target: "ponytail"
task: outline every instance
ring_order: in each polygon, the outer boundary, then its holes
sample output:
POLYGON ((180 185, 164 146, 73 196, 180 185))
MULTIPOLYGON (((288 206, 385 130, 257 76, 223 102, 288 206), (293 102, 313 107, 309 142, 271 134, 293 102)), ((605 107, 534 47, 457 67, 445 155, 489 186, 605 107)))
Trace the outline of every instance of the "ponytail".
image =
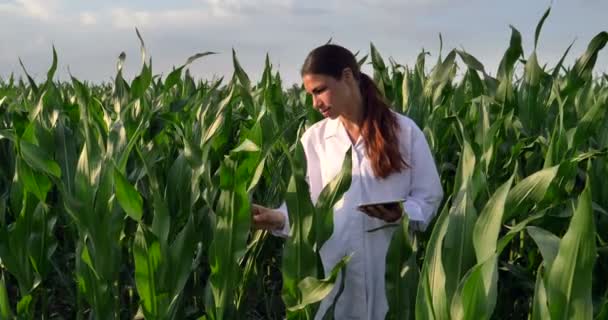
POLYGON ((372 169, 377 177, 384 178, 388 177, 392 173, 399 172, 409 167, 400 152, 399 147, 399 141, 397 133, 400 129, 397 118, 383 98, 381 93, 371 78, 363 72, 359 72, 359 84, 364 107, 363 125, 361 129, 362 138, 365 143, 366 153, 371 162, 372 169))

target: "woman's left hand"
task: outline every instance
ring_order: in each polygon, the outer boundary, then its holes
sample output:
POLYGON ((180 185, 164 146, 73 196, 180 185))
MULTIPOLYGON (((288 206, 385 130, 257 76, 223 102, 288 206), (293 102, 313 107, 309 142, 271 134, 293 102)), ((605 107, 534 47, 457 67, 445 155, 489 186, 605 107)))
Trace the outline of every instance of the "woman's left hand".
POLYGON ((359 207, 359 210, 367 214, 368 216, 380 219, 390 223, 397 221, 402 215, 402 211, 401 206, 394 206, 388 207, 381 205, 372 205, 370 206, 363 206, 359 207))

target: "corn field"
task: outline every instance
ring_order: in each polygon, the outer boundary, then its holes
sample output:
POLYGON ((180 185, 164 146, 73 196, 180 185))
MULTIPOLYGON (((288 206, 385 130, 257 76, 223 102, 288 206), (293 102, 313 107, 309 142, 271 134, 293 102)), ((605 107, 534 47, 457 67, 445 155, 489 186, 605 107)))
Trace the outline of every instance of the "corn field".
MULTIPOLYGON (((348 255, 328 274, 323 274, 318 251, 333 231, 332 207, 351 184, 351 164, 347 155, 340 175, 327 185, 316 203, 312 203, 305 178, 306 164, 299 138, 306 128, 321 119, 302 87, 283 88, 281 77, 267 59, 260 82, 252 82, 233 52, 234 73, 230 79, 195 80, 187 66, 213 52, 198 53, 166 75, 154 75, 140 34, 143 68, 130 82, 123 75, 124 54, 119 55, 114 82, 94 85, 75 78, 65 82, 54 81, 58 58, 55 49, 46 81, 38 83, 25 71, 23 80, 11 76, 0 81, 0 319, 312 319, 322 299, 336 286, 342 286, 337 277, 348 265, 348 255), (287 240, 274 237, 266 231, 251 229, 251 202, 275 208, 286 200, 293 232, 287 240)), ((432 148, 446 196, 432 225, 424 233, 409 233, 407 220, 385 226, 395 229, 387 256, 386 291, 389 309, 386 319, 608 319, 608 75, 594 73, 597 58, 608 41, 608 32, 598 32, 572 66, 563 65, 570 48, 556 65, 547 66, 537 59, 536 49, 547 11, 536 27, 533 49, 523 50, 521 33, 514 28, 498 70, 490 72, 472 54, 456 49, 433 57, 423 50, 412 67, 385 60, 372 44, 367 55, 358 57, 361 65, 372 65, 374 81, 395 110, 412 118, 423 130, 432 148)), ((331 307, 323 319, 333 319, 331 307)))

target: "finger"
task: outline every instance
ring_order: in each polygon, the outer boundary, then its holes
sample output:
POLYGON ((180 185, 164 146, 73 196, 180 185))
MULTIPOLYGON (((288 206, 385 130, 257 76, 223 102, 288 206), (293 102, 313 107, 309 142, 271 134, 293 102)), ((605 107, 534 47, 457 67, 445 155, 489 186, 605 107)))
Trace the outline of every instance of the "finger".
POLYGON ((393 222, 397 220, 401 215, 397 210, 391 210, 385 207, 379 205, 378 209, 381 213, 381 218, 386 221, 389 222, 393 222))
POLYGON ((376 206, 375 209, 379 212, 382 217, 387 216, 392 216, 393 214, 393 212, 385 207, 383 206, 376 206))
POLYGON ((370 207, 368 206, 361 206, 359 210, 367 215, 371 217, 374 217, 374 213, 370 211, 370 207))
POLYGON ((270 220, 267 216, 268 215, 257 215, 252 217, 253 219, 253 227, 257 229, 266 229, 271 228, 272 224, 270 220))
POLYGON ((369 206, 368 209, 368 211, 372 217, 379 218, 383 217, 382 216, 382 212, 378 210, 376 206, 369 206))
POLYGON ((255 215, 260 215, 263 211, 263 207, 262 207, 258 205, 253 204, 251 207, 252 214, 255 215))

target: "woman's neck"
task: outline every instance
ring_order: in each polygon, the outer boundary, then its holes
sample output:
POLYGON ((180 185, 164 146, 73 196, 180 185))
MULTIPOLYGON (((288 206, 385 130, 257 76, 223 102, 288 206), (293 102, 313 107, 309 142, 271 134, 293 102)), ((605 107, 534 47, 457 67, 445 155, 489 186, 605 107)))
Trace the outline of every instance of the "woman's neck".
POLYGON ((354 98, 352 104, 353 108, 350 108, 340 116, 340 120, 342 123, 353 143, 357 143, 356 142, 360 134, 360 130, 362 126, 364 114, 363 102, 360 94, 356 94, 354 98))

